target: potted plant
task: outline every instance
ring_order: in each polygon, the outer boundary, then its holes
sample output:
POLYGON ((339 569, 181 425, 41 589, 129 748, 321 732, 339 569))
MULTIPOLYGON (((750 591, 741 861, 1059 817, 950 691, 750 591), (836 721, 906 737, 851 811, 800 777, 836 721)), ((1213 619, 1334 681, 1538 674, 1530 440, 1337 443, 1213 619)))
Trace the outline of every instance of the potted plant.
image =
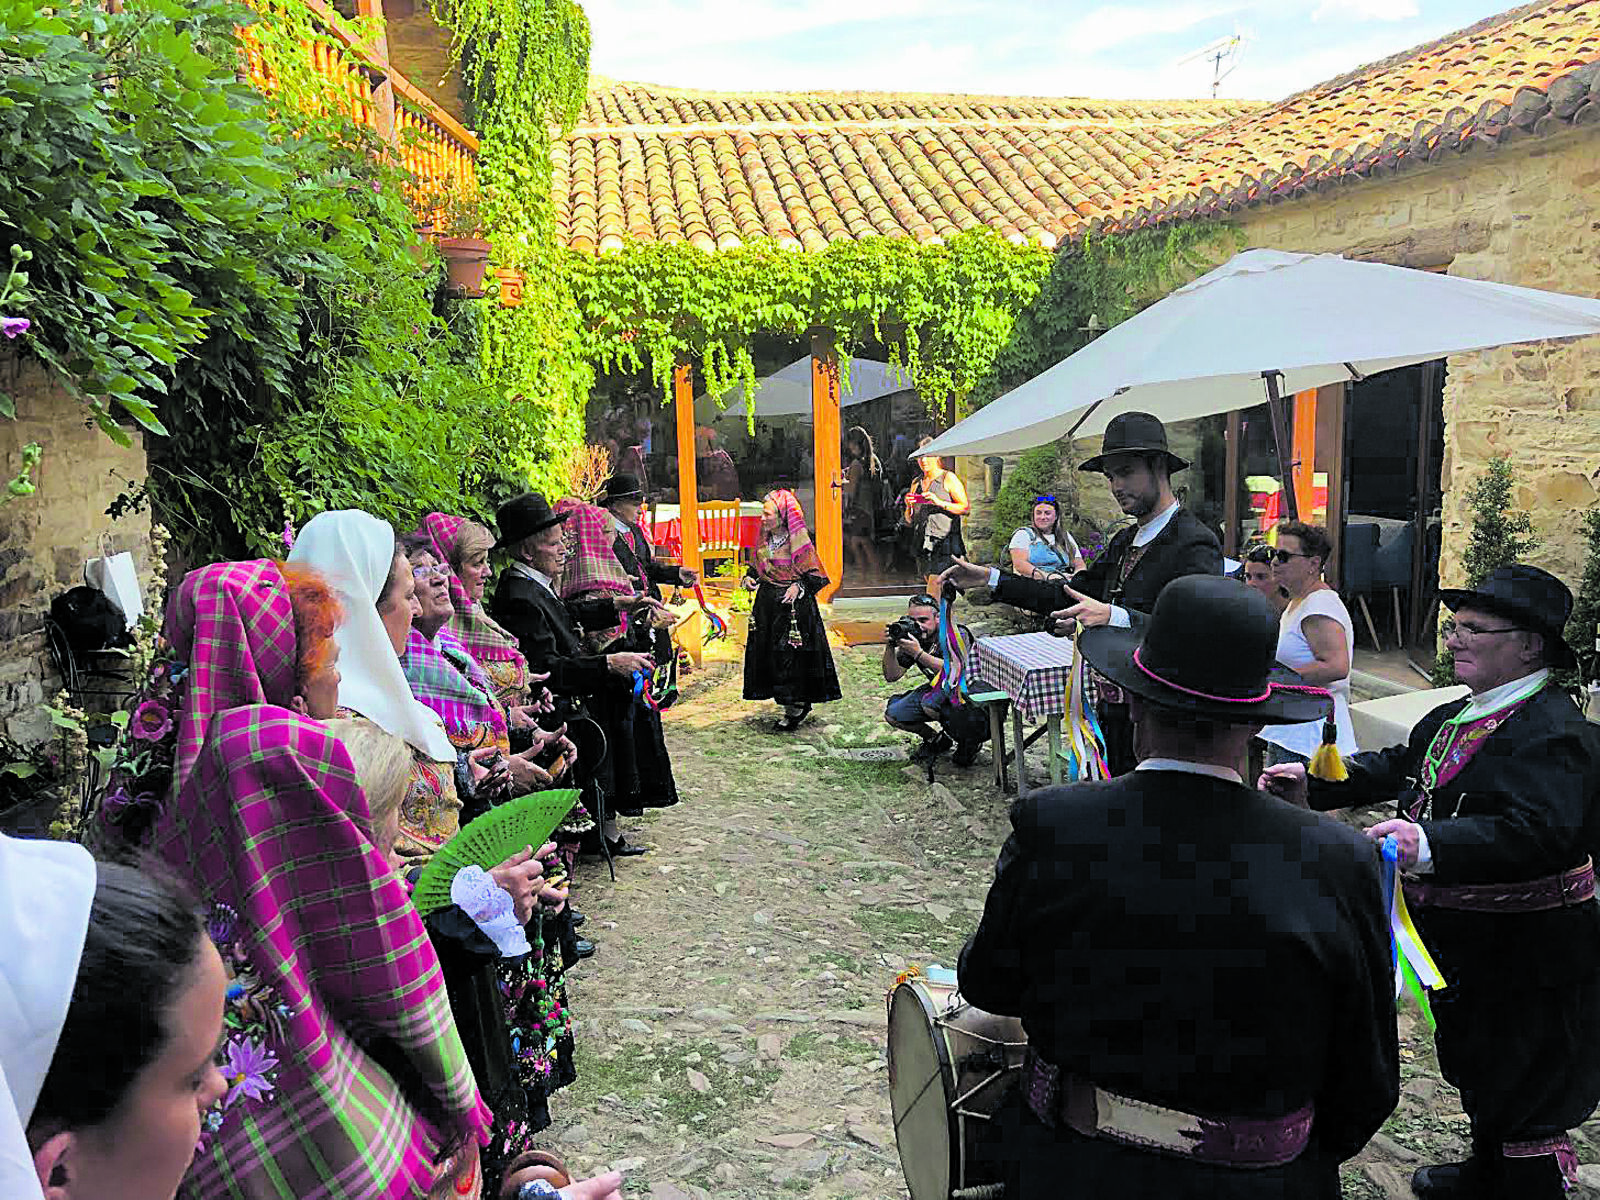
POLYGON ((464 188, 458 180, 436 191, 429 199, 439 251, 445 262, 448 281, 452 287, 469 297, 481 297, 484 293, 484 281, 491 244, 481 236, 481 216, 476 191, 464 188))
POLYGON ((500 305, 506 307, 517 307, 523 303, 523 291, 525 278, 522 272, 513 268, 498 267, 492 270, 497 282, 497 294, 500 305))

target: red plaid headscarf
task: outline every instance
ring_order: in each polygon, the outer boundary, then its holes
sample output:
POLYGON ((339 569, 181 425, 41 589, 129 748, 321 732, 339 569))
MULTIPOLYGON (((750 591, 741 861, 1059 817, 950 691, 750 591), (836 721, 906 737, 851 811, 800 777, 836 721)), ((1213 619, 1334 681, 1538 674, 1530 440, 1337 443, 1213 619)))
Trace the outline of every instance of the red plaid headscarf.
POLYGON ((795 582, 804 574, 824 574, 807 529, 803 510, 792 491, 780 489, 768 494, 763 500, 773 502, 777 511, 781 541, 775 545, 763 530, 753 553, 754 569, 760 578, 770 583, 785 585, 795 582))
MULTIPOLYGON (((563 527, 565 561, 555 587, 561 599, 592 599, 609 596, 630 597, 636 594, 636 588, 616 558, 614 546, 617 536, 614 517, 605 510, 572 498, 562 498, 553 507, 554 512, 570 514, 563 527)), ((624 618, 611 628, 587 631, 590 641, 598 647, 607 645, 625 632, 627 623, 624 618)))
POLYGON ((427 1194, 440 1178, 438 1160, 468 1137, 486 1142, 492 1119, 479 1094, 449 1007, 439 963, 405 887, 373 845, 369 808, 344 745, 320 723, 273 706, 253 705, 216 715, 189 779, 156 825, 154 848, 209 906, 208 930, 248 993, 262 1030, 230 1040, 229 1053, 244 1065, 181 1188, 184 1196, 253 1195, 408 1197, 427 1194), (379 1045, 387 1051, 381 1063, 368 1052, 379 1045))
POLYGON ((518 665, 523 676, 527 673, 527 661, 519 650, 517 640, 490 617, 481 603, 469 599, 454 566, 461 528, 468 523, 466 518, 436 512, 426 515, 421 531, 429 537, 435 557, 447 568, 447 581, 454 614, 446 627, 477 661, 485 665, 498 662, 508 662, 518 665))

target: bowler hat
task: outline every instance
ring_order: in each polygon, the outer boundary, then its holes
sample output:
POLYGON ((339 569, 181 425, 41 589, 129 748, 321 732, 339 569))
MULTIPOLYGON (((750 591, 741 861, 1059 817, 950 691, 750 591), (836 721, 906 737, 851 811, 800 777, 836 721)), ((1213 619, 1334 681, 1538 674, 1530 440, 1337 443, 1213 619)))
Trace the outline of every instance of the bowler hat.
POLYGON ((1104 432, 1101 453, 1082 462, 1080 471, 1101 472, 1106 459, 1115 454, 1130 453, 1164 454, 1167 462, 1169 474, 1185 469, 1189 466, 1188 462, 1170 451, 1163 423, 1153 415, 1141 412, 1126 412, 1118 415, 1109 422, 1104 432))
POLYGON ((500 536, 492 548, 497 550, 505 548, 567 519, 568 513, 556 513, 541 494, 529 491, 498 506, 496 513, 496 523, 500 536))
POLYGON ((1573 597, 1566 585, 1549 573, 1529 565, 1514 564, 1494 569, 1476 589, 1440 589, 1441 600, 1452 612, 1461 607, 1480 608, 1494 613, 1527 630, 1540 633, 1545 639, 1547 659, 1552 667, 1567 668, 1576 665, 1576 655, 1565 640, 1564 631, 1573 607, 1573 597))
POLYGON ((1240 581, 1219 576, 1194 575, 1177 578, 1163 589, 1143 630, 1102 626, 1084 630, 1077 639, 1078 648, 1099 674, 1151 703, 1197 717, 1236 724, 1294 724, 1327 717, 1333 701, 1325 689, 1305 685, 1298 674, 1275 663, 1279 623, 1264 597, 1240 581))
POLYGON ((631 473, 617 472, 607 479, 603 487, 598 502, 603 506, 619 500, 643 499, 644 491, 640 479, 631 473))

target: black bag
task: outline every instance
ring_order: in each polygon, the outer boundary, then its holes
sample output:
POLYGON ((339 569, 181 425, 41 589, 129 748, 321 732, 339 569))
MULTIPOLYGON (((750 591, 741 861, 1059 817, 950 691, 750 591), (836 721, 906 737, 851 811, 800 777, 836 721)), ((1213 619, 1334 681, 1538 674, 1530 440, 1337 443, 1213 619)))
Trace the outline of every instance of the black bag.
POLYGON ((50 618, 56 624, 75 658, 129 642, 126 622, 121 612, 103 592, 88 586, 76 586, 51 601, 50 618))

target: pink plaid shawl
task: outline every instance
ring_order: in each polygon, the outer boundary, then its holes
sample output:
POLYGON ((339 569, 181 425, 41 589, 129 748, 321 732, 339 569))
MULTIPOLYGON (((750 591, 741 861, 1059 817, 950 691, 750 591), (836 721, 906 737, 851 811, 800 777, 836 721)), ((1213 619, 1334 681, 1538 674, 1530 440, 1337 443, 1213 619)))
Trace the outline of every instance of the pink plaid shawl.
POLYGON ((467 518, 435 512, 425 516, 421 530, 431 541, 435 557, 448 568, 447 580, 454 613, 447 627, 473 658, 490 670, 504 704, 526 702, 526 695, 519 697, 513 694, 519 685, 524 694, 527 690, 528 666, 515 638, 492 619, 480 603, 469 599, 463 584, 452 565, 457 538, 467 518))
POLYGON ((795 582, 804 574, 824 574, 806 526, 805 516, 798 500, 791 490, 779 489, 768 494, 764 499, 774 503, 779 520, 779 532, 787 539, 774 546, 764 531, 753 553, 753 567, 758 576, 767 582, 784 585, 795 582))
POLYGON ((372 845, 369 810, 345 747, 319 723, 274 706, 254 705, 216 716, 189 780, 157 824, 154 848, 209 905, 208 926, 248 1003, 230 999, 228 1044, 230 1091, 212 1117, 181 1194, 196 1197, 394 1198, 424 1196, 440 1181, 442 1156, 467 1137, 485 1141, 491 1125, 451 1016, 439 964, 405 888, 372 845))
MULTIPOLYGON (((616 529, 613 515, 599 507, 570 498, 562 498, 553 507, 555 511, 570 514, 563 527, 565 543, 565 561, 556 584, 557 593, 563 600, 594 599, 610 596, 630 597, 636 594, 634 583, 623 569, 615 554, 616 529)), ((608 629, 585 630, 587 637, 596 648, 608 645, 627 630, 626 617, 608 629)))

